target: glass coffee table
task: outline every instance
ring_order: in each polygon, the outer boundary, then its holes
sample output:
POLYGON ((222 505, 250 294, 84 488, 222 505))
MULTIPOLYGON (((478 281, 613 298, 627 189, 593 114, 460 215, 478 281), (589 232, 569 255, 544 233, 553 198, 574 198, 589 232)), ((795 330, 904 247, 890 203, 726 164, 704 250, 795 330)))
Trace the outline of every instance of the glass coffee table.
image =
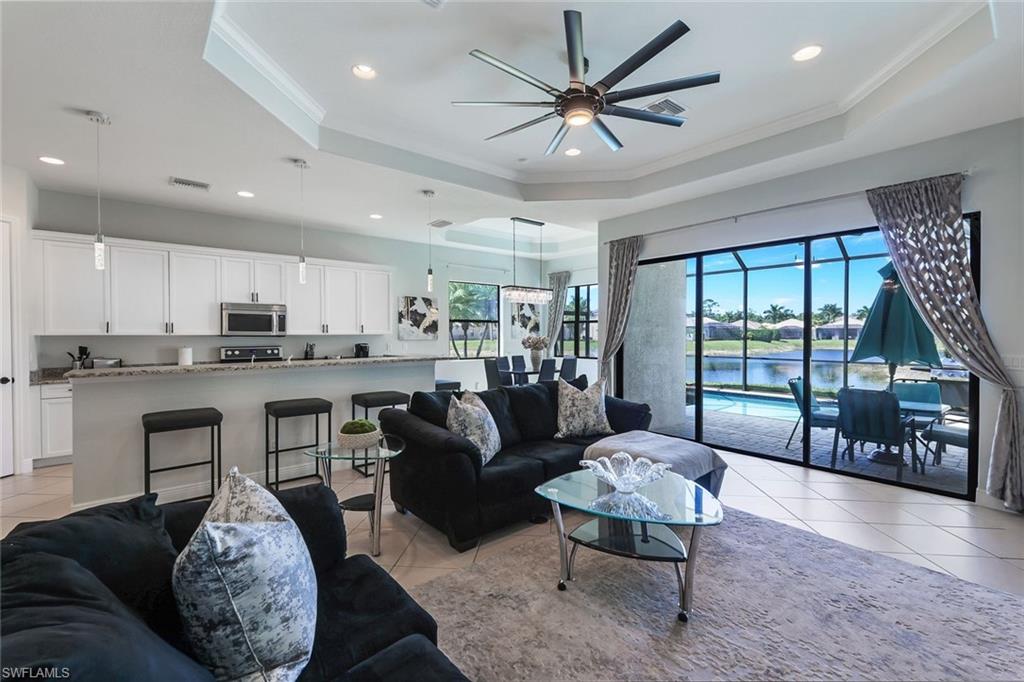
POLYGON ((703 527, 721 524, 724 512, 717 499, 701 485, 672 472, 666 472, 664 477, 629 494, 619 493, 588 470, 580 470, 563 475, 538 486, 534 492, 551 502, 559 539, 561 571, 557 589, 565 591, 567 582, 573 580, 573 568, 577 550, 580 546, 618 556, 648 561, 672 563, 676 572, 679 594, 679 620, 685 622, 689 619, 692 597, 695 560, 703 527), (561 513, 563 506, 597 517, 566 533, 561 513), (692 527, 688 548, 683 543, 671 527, 692 527), (685 563, 685 574, 680 568, 685 563))
POLYGON ((379 440, 377 447, 359 451, 341 448, 337 443, 324 443, 305 451, 305 455, 322 460, 324 473, 323 484, 331 488, 331 465, 333 460, 363 460, 380 465, 374 467, 373 482, 373 493, 358 495, 339 502, 340 507, 347 511, 366 511, 369 517, 371 544, 371 555, 380 556, 380 527, 385 473, 383 463, 401 453, 405 447, 405 441, 397 436, 385 434, 379 440))

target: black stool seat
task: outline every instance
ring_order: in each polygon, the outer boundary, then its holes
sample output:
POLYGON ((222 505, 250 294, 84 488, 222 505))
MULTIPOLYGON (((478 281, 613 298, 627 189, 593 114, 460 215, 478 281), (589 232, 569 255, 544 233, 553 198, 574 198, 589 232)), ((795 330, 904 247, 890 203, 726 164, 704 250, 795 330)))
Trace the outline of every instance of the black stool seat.
POLYGON ((317 415, 332 412, 333 404, 327 400, 319 398, 296 399, 265 402, 266 413, 272 417, 279 418, 284 418, 309 415, 317 415))
POLYGON ((441 379, 435 379, 435 390, 439 391, 444 390, 457 391, 461 389, 461 382, 453 380, 441 379))
POLYGON ((156 433, 204 427, 210 427, 221 424, 223 420, 223 414, 214 407, 174 410, 155 412, 142 415, 141 419, 145 432, 156 433))
POLYGON ((405 393, 397 391, 377 391, 362 393, 352 394, 351 399, 354 406, 360 406, 366 408, 372 408, 399 405, 407 405, 410 399, 409 395, 405 393))

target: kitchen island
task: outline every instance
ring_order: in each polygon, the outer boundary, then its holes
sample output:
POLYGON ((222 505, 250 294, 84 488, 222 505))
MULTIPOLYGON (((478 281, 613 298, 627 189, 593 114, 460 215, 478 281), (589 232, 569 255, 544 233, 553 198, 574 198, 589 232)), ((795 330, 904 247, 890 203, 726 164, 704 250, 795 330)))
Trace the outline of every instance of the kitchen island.
MULTIPOLYGON (((434 362, 447 358, 431 356, 375 356, 371 357, 239 363, 206 363, 191 365, 153 365, 73 370, 64 375, 73 384, 73 507, 80 508, 131 498, 144 492, 143 432, 141 415, 154 411, 212 407, 222 411, 222 473, 234 466, 258 482, 264 483, 264 402, 298 398, 322 398, 333 402, 332 425, 335 432, 351 415, 351 394, 371 391, 392 390, 409 393, 434 390, 434 362)), ((151 445, 153 468, 162 468, 209 458, 209 429, 153 434, 151 445)), ((208 493, 209 483, 201 468, 153 474, 152 485, 163 503, 208 493)), ((281 420, 281 448, 314 442, 313 416, 281 420)), ((298 451, 281 454, 281 479, 314 473, 314 461, 298 451)), ((321 418, 320 440, 335 437, 326 433, 326 420, 321 418)))

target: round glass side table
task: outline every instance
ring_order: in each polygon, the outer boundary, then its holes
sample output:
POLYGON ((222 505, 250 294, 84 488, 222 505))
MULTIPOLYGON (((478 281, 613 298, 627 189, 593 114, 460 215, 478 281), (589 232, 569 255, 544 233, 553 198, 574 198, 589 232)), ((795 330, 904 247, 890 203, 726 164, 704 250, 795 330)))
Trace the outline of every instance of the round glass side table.
POLYGON ((324 473, 323 484, 331 488, 331 465, 334 460, 352 461, 365 459, 374 464, 373 485, 373 493, 359 495, 340 501, 340 508, 349 511, 366 511, 369 516, 371 543, 371 555, 380 556, 380 526, 386 461, 400 454, 405 448, 405 441, 398 436, 383 434, 379 440, 376 448, 372 448, 367 451, 359 450, 343 449, 336 443, 324 443, 304 451, 305 455, 322 460, 324 473))

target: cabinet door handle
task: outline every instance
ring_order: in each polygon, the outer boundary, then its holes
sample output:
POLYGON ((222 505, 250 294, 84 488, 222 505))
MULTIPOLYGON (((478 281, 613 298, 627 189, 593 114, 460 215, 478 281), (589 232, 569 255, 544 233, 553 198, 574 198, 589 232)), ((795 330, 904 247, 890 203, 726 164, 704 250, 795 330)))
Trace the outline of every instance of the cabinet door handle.
POLYGON ((259 301, 259 291, 255 292, 255 300, 258 304, 259 301))
POLYGON ((174 331, 174 324, 172 321, 170 324, 170 331, 173 335, 174 331))
POLYGON ((106 333, 110 333, 110 324, 108 320, 105 325, 105 329, 106 333))
POLYGON ((255 302, 255 294, 252 292, 250 292, 250 302, 255 302))
POLYGON ((361 333, 365 331, 365 329, 364 325, 360 325, 360 327, 361 333))
POLYGON ((165 334, 169 332, 169 323, 167 322, 165 322, 165 334))
POLYGON ((325 333, 329 333, 329 324, 325 324, 325 333))

